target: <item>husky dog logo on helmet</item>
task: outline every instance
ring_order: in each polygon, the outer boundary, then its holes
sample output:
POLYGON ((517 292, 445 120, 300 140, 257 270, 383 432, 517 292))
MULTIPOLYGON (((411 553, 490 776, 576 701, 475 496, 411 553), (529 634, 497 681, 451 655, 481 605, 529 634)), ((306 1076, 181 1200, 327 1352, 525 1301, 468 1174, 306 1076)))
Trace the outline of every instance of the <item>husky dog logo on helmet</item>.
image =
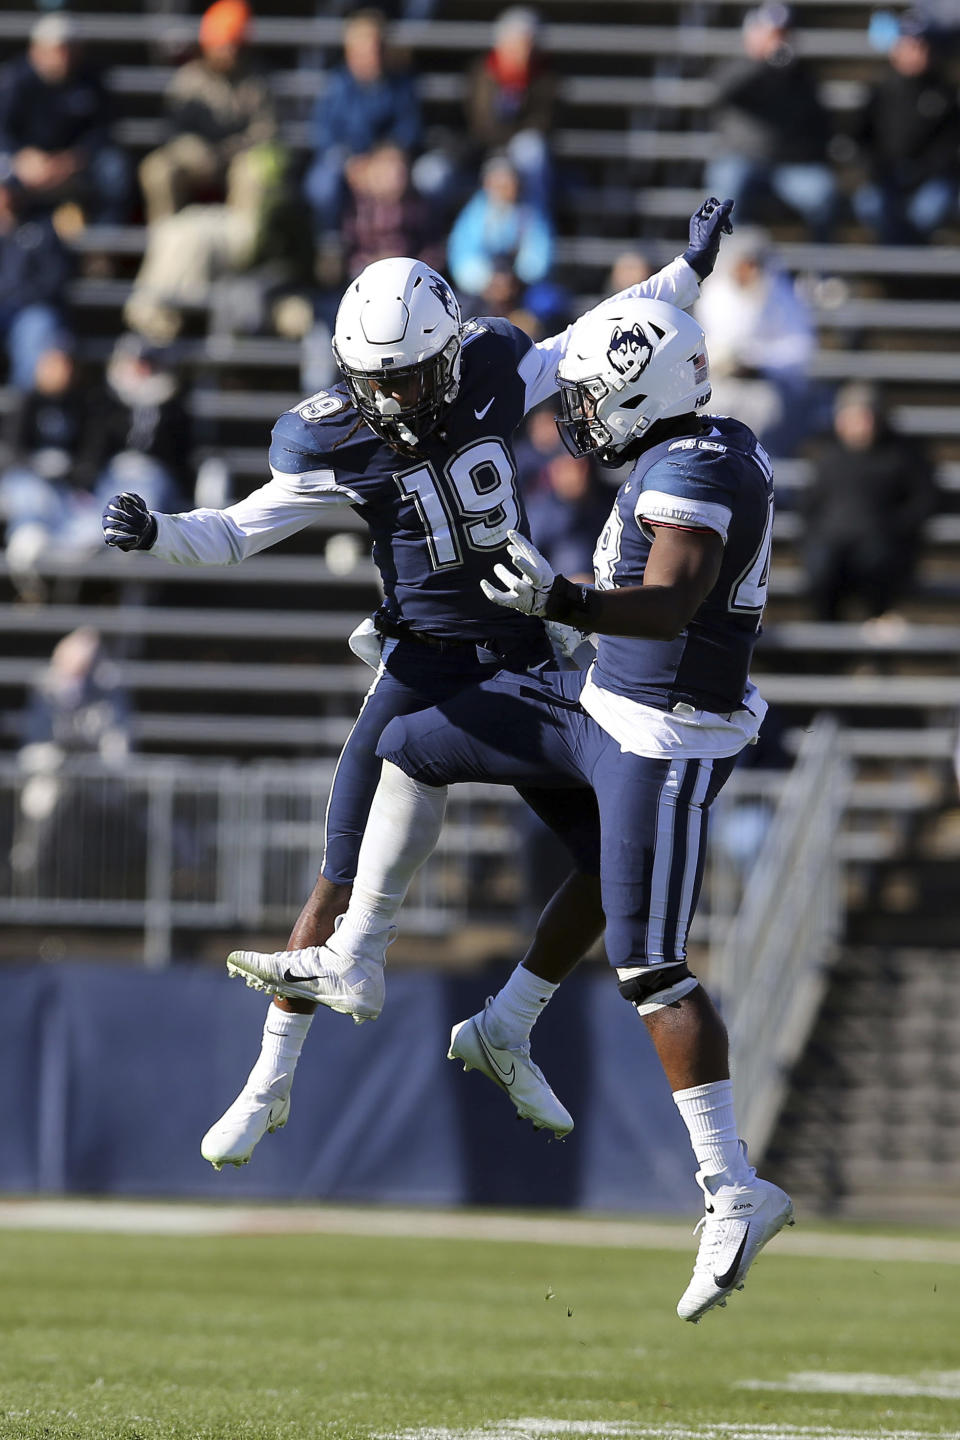
POLYGON ((638 322, 629 330, 625 331, 618 326, 614 331, 607 353, 610 363, 622 376, 629 372, 633 375, 641 374, 652 357, 653 348, 638 322))
POLYGON ((429 289, 438 299, 447 313, 455 321, 459 319, 457 312, 456 303, 450 289, 438 275, 430 282, 429 289))

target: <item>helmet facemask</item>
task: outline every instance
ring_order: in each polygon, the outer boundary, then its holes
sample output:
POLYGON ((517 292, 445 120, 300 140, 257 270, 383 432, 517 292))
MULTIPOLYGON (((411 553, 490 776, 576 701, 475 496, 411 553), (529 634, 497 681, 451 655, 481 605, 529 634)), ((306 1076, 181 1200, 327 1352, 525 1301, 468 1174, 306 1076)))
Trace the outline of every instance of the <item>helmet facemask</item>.
POLYGON ((334 343, 334 354, 357 408, 370 427, 388 443, 406 449, 416 448, 439 424, 443 410, 456 396, 459 386, 460 338, 455 335, 437 354, 414 365, 396 368, 384 366, 368 371, 360 371, 347 365, 340 356, 334 343))
POLYGON ((455 400, 459 389, 462 321, 458 303, 448 283, 428 265, 408 257, 395 257, 373 262, 352 281, 340 303, 334 328, 333 353, 361 417, 387 444, 404 451, 415 451, 439 424, 444 408, 455 400))

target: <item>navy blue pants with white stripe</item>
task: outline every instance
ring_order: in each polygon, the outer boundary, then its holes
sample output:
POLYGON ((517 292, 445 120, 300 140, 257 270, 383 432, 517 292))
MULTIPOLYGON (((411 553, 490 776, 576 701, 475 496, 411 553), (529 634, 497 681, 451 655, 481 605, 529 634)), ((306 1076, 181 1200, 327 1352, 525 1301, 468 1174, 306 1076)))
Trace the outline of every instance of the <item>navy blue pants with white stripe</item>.
POLYGON ((685 961, 687 936, 702 882, 709 808, 734 767, 737 757, 716 760, 689 758, 652 759, 628 753, 578 705, 584 676, 577 672, 545 672, 523 675, 504 672, 421 713, 396 719, 385 729, 377 752, 419 781, 436 786, 471 780, 510 784, 536 794, 536 808, 568 845, 580 869, 596 874, 597 846, 608 957, 612 966, 677 964, 685 961))
MULTIPOLYGON (((326 811, 324 855, 320 873, 334 884, 347 885, 354 881, 360 844, 382 766, 376 748, 384 728, 393 718, 437 704, 465 688, 472 687, 497 673, 502 663, 490 653, 469 645, 441 652, 414 640, 386 639, 381 650, 382 665, 367 694, 338 761, 326 811)), ((535 665, 549 650, 545 638, 541 644, 529 647, 529 658, 521 653, 516 657, 518 668, 526 661, 535 665)), ((534 808, 540 808, 531 796, 534 808)))

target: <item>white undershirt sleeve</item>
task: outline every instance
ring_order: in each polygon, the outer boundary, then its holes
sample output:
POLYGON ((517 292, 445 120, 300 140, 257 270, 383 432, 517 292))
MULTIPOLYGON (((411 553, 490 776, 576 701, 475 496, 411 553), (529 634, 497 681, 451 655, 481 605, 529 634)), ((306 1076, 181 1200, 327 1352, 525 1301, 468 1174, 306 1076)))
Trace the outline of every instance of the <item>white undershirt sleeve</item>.
MULTIPOLYGON (((557 391, 556 372, 567 347, 572 325, 563 332, 536 343, 525 354, 518 367, 518 374, 525 386, 525 414, 557 391)), ((606 304, 610 300, 657 299, 686 310, 698 298, 700 281, 696 273, 682 257, 677 257, 649 279, 622 291, 602 302, 606 304)))
POLYGON ((358 497, 337 482, 332 470, 324 470, 292 475, 274 470, 270 481, 237 503, 222 510, 200 509, 185 513, 169 515, 155 513, 158 527, 157 539, 150 553, 165 561, 186 565, 234 565, 311 525, 322 510, 334 505, 358 503, 358 497))

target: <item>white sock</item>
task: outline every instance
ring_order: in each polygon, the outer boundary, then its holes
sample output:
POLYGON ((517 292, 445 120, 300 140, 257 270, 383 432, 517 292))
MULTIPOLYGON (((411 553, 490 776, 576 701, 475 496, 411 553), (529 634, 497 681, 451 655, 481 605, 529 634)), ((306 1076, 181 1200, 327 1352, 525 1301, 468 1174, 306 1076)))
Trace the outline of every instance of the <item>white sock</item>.
POLYGON ((499 1048, 518 1048, 527 1041, 534 1024, 559 986, 537 977, 521 963, 517 965, 506 983, 490 1002, 484 1013, 484 1029, 492 1044, 499 1048))
POLYGON ((447 795, 446 787, 429 786, 413 779, 389 761, 384 761, 379 784, 372 803, 361 845, 349 907, 336 931, 336 947, 351 955, 364 955, 366 937, 382 937, 390 929, 416 872, 436 847, 442 825, 447 795))
POLYGON ((261 1092, 267 1091, 278 1098, 286 1097, 290 1092, 294 1073, 306 1035, 313 1019, 313 1014, 302 1014, 285 1011, 270 1003, 264 1025, 261 1052, 246 1082, 245 1089, 261 1092))
POLYGON ((735 1117, 732 1082, 728 1079, 676 1091, 673 1097, 688 1131, 699 1168, 707 1177, 727 1172, 733 1180, 743 1178, 748 1170, 738 1136, 735 1117))

